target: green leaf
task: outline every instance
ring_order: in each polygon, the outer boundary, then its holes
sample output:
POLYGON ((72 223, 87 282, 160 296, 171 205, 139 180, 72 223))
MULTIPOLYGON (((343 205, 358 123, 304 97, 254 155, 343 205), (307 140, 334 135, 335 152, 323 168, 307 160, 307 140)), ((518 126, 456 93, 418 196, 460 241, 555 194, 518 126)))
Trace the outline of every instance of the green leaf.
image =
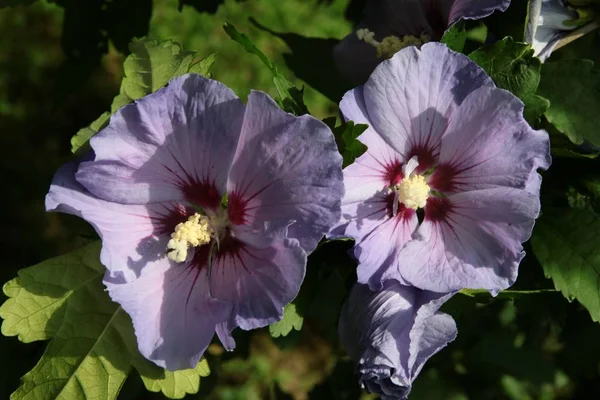
POLYGON ((75 154, 80 156, 86 153, 90 148, 88 143, 92 136, 107 125, 111 115, 112 114, 108 112, 104 112, 102 115, 88 126, 79 130, 76 135, 71 138, 71 151, 75 154))
POLYGON ((587 211, 575 209, 547 209, 537 222, 531 239, 534 252, 544 270, 545 274, 553 280, 555 287, 563 293, 570 301, 577 299, 590 313, 594 321, 600 321, 600 249, 598 245, 598 238, 600 234, 600 219, 595 215, 587 211))
POLYGON ((583 173, 579 176, 575 177, 572 181, 573 186, 568 187, 566 194, 569 205, 572 208, 586 210, 600 215, 600 177, 592 173, 588 174, 583 173))
POLYGON ((444 34, 440 41, 440 42, 445 44, 452 50, 456 52, 462 52, 467 38, 467 32, 464 26, 464 22, 461 21, 451 26, 444 34))
POLYGON ((302 327, 304 319, 301 315, 298 314, 295 303, 291 303, 284 307, 284 314, 283 319, 270 325, 269 326, 269 331, 272 337, 287 336, 293 329, 299 331, 302 327))
POLYGON ((4 7, 15 6, 22 6, 29 5, 37 1, 38 0, 0 0, 0 8, 4 7))
POLYGON ((553 158, 568 158, 581 160, 586 159, 590 160, 597 158, 600 154, 600 150, 592 147, 586 148, 581 145, 575 145, 563 134, 558 131, 550 124, 546 122, 543 128, 550 134, 551 154, 553 158))
POLYGON ((17 278, 6 283, 3 288, 4 293, 10 298, 0 308, 0 317, 4 320, 1 327, 2 334, 6 336, 17 336, 23 342, 27 343, 39 340, 46 340, 55 336, 63 323, 69 300, 88 291, 87 287, 97 280, 102 278, 105 268, 97 261, 100 244, 96 243, 70 254, 45 261, 35 266, 19 270, 17 278))
POLYGON ((513 41, 509 36, 493 44, 481 47, 468 56, 483 69, 490 76, 498 87, 508 90, 521 99, 525 103, 524 116, 530 124, 536 123, 538 119, 551 104, 548 100, 536 94, 540 81, 541 61, 533 56, 534 52, 530 45, 513 41))
POLYGON ((188 73, 194 73, 199 74, 208 77, 212 76, 211 72, 212 67, 216 60, 217 53, 213 53, 208 56, 199 59, 196 57, 192 62, 189 68, 188 73))
POLYGON ((176 371, 167 371, 148 361, 140 355, 140 357, 134 358, 132 362, 133 366, 137 369, 147 390, 154 392, 161 392, 167 397, 171 399, 181 399, 187 394, 197 393, 200 386, 200 382, 199 377, 206 377, 211 373, 206 359, 202 359, 195 369, 191 369, 176 371))
POLYGON ((303 89, 298 89, 281 74, 275 64, 271 62, 265 54, 244 34, 239 32, 233 24, 225 23, 223 27, 226 33, 235 41, 242 45, 248 52, 257 56, 262 62, 266 66, 270 69, 273 75, 273 81, 279 95, 279 104, 284 110, 297 115, 307 114, 308 110, 303 100, 303 89))
POLYGON ((169 80, 193 71, 206 76, 215 60, 216 54, 212 54, 204 59, 198 60, 196 52, 184 51, 179 44, 169 40, 161 41, 143 39, 133 41, 129 47, 131 54, 124 60, 124 76, 121 84, 120 93, 115 99, 111 107, 113 113, 123 105, 152 93, 166 85, 169 80))
POLYGON ((557 130, 566 135, 575 144, 581 144, 586 140, 596 146, 600 146, 600 73, 589 60, 576 59, 566 60, 545 63, 542 69, 539 93, 550 100, 550 106, 545 113, 546 118, 557 130))
POLYGON ((72 253, 44 261, 37 265, 20 270, 18 277, 4 285, 4 292, 9 298, 0 308, 0 316, 4 319, 1 332, 7 336, 17 336, 23 342, 52 339, 37 365, 22 378, 22 385, 11 395, 12 400, 25 399, 75 399, 80 398, 115 399, 133 365, 139 371, 148 390, 159 391, 172 398, 180 398, 187 393, 196 393, 199 387, 199 377, 208 374, 206 363, 202 363, 195 369, 174 372, 166 372, 144 358, 138 351, 131 321, 126 313, 110 299, 102 283, 105 269, 99 262, 100 243, 96 242, 72 253))
POLYGON ((169 40, 163 41, 144 39, 133 40, 129 47, 131 54, 124 60, 124 75, 120 88, 120 92, 113 100, 110 113, 106 112, 89 126, 80 130, 71 140, 72 152, 78 155, 82 155, 89 150, 88 140, 107 124, 110 115, 123 106, 156 91, 166 85, 169 80, 187 73, 195 73, 206 76, 210 75, 210 69, 216 60, 216 52, 204 58, 200 58, 196 52, 182 50, 180 45, 169 40))
MULTIPOLYGON (((353 163, 355 159, 361 156, 367 150, 367 146, 356 139, 369 127, 365 124, 356 124, 356 126, 352 120, 332 129, 338 145, 339 152, 343 157, 343 168, 353 163)), ((327 119, 326 123, 330 123, 331 119, 327 119)))

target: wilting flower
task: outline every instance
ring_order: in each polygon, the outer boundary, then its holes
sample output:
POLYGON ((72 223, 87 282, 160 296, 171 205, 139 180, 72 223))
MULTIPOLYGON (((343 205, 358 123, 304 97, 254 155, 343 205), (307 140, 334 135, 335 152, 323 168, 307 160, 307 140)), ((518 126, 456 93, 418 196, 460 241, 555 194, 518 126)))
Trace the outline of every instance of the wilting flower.
POLYGON ((355 255, 359 261, 358 280, 376 290, 380 289, 384 280, 393 279, 425 290, 448 292, 465 288, 500 290, 510 286, 516 280, 518 265, 524 255, 521 244, 529 238, 540 208, 539 193, 541 178, 536 170, 550 165, 549 140, 546 131, 533 131, 522 116, 523 103, 509 92, 496 87, 486 74, 465 56, 451 51, 444 44, 427 43, 420 50, 415 47, 406 48, 379 65, 365 84, 346 93, 340 105, 344 118, 370 126, 359 138, 369 150, 343 171, 346 191, 342 204, 342 222, 330 233, 356 239, 355 255))
POLYGON ((376 66, 385 59, 390 57, 402 48, 412 45, 420 45, 429 41, 439 41, 448 28, 461 19, 479 19, 488 16, 497 10, 504 11, 510 5, 510 0, 368 0, 365 8, 362 22, 357 26, 357 30, 349 35, 334 48, 334 60, 338 69, 347 79, 356 84, 364 83, 376 66))
POLYGON ((331 132, 324 124, 310 116, 295 117, 284 112, 263 92, 251 92, 246 107, 230 89, 218 82, 193 74, 171 80, 168 86, 120 110, 112 117, 108 126, 91 139, 93 160, 64 166, 56 175, 46 199, 46 209, 79 215, 92 224, 102 238, 101 260, 108 270, 104 281, 111 296, 132 318, 141 354, 169 370, 194 367, 216 333, 226 349, 236 346, 230 333, 236 326, 246 330, 264 326, 282 318, 282 308, 296 296, 305 273, 306 255, 314 249, 325 231, 339 219, 343 190, 341 160, 331 132))
POLYGON ((358 364, 359 382, 361 387, 372 393, 380 394, 383 400, 404 399, 409 395, 412 383, 419 373, 427 360, 456 338, 457 332, 455 323, 449 315, 437 311, 440 307, 451 295, 423 291, 396 283, 392 283, 379 292, 373 292, 366 285, 356 284, 345 303, 341 313, 338 328, 341 341, 350 357, 358 364))
POLYGON ((530 0, 529 15, 525 38, 527 42, 531 44, 537 57, 544 61, 550 56, 560 40, 576 29, 581 28, 583 35, 588 29, 582 27, 584 26, 589 27, 591 31, 597 24, 593 22, 594 14, 592 8, 576 8, 576 5, 584 5, 587 1, 581 0, 571 2, 562 0, 530 0))

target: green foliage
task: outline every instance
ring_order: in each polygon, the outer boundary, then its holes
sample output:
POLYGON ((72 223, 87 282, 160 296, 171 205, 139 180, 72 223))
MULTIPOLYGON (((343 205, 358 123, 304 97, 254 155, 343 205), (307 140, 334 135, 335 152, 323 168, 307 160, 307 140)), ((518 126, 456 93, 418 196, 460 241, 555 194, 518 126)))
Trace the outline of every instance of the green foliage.
POLYGON ((512 38, 506 36, 504 39, 493 44, 484 46, 470 54, 470 58, 486 71, 498 87, 508 90, 521 99, 525 105, 524 115, 530 124, 535 124, 538 119, 550 105, 548 100, 536 94, 540 81, 541 61, 533 56, 533 49, 526 43, 514 42, 512 38))
POLYGON ((367 146, 358 140, 357 139, 369 126, 365 124, 356 124, 356 126, 352 120, 335 127, 336 120, 335 116, 322 120, 332 129, 338 148, 338 150, 343 157, 343 168, 353 163, 355 159, 359 157, 367 151, 367 146))
POLYGON ((245 34, 241 33, 231 24, 225 23, 223 27, 226 33, 235 41, 240 44, 250 53, 255 55, 261 60, 263 64, 269 68, 273 75, 273 81, 279 95, 279 104, 283 109, 296 115, 308 114, 308 110, 303 100, 303 89, 298 89, 283 76, 279 71, 276 65, 271 62, 268 58, 245 34))
POLYGON ((567 199, 570 207, 588 211, 600 215, 600 181, 599 177, 592 174, 583 174, 570 180, 572 185, 567 190, 567 199))
POLYGON ((131 54, 124 61, 124 76, 119 94, 113 102, 111 109, 113 113, 122 106, 156 91, 165 85, 170 80, 176 77, 191 72, 207 75, 214 60, 214 54, 202 63, 195 52, 182 50, 180 45, 169 40, 168 41, 145 40, 134 40, 130 45, 131 54))
POLYGON ((532 243, 535 254, 542 266, 546 275, 554 281, 555 286, 569 300, 577 299, 590 313, 594 321, 600 321, 600 249, 597 244, 600 233, 600 221, 599 217, 584 210, 572 209, 551 209, 545 211, 537 223, 532 238, 532 243))
POLYGON ((283 319, 270 325, 269 330, 271 336, 276 338, 282 336, 287 336, 293 329, 297 331, 301 330, 303 324, 304 318, 298 314, 295 303, 289 303, 284 309, 284 314, 283 319))
POLYGON ((172 372, 165 371, 144 358, 138 351, 131 321, 125 312, 110 299, 102 283, 105 268, 99 262, 100 243, 96 242, 76 251, 19 271, 19 277, 5 284, 4 292, 9 298, 0 308, 0 315, 4 320, 1 332, 7 336, 17 336, 23 342, 52 339, 36 366, 22 378, 22 384, 12 396, 11 400, 26 399, 73 399, 82 398, 115 399, 132 366, 139 372, 146 387, 150 391, 161 392, 171 398, 181 398, 187 393, 196 393, 199 388, 199 377, 208 375, 209 370, 205 360, 195 369, 172 372))
POLYGON ((38 0, 0 0, 0 8, 2 7, 17 6, 22 6, 31 4, 37 1, 38 0))
POLYGON ((210 76, 210 70, 216 59, 216 54, 212 54, 204 58, 200 58, 196 52, 182 50, 180 45, 170 40, 162 41, 143 39, 133 41, 130 45, 131 54, 124 60, 124 74, 119 93, 114 99, 111 106, 111 113, 104 113, 88 127, 81 129, 71 140, 72 152, 78 155, 82 155, 89 150, 88 142, 91 137, 106 125, 111 114, 123 106, 154 92, 166 85, 169 80, 187 73, 195 73, 206 76, 210 76))
POLYGON ((196 368, 176 371, 168 371, 161 368, 145 359, 138 353, 131 361, 133 367, 137 370, 141 377, 146 389, 152 392, 162 392, 163 395, 171 399, 179 399, 183 398, 188 394, 197 393, 200 387, 200 377, 207 377, 211 372, 206 359, 202 359, 199 363, 196 368))
POLYGON ((452 50, 456 52, 462 52, 467 38, 467 32, 464 25, 464 21, 460 21, 450 27, 444 34, 440 41, 440 42, 445 44, 452 50))
POLYGON ((111 113, 105 111, 102 115, 88 126, 81 129, 71 138, 71 150, 74 154, 81 155, 85 154, 89 149, 88 143, 92 136, 102 129, 108 124, 111 114, 111 113))
POLYGON ((542 128, 546 129, 550 136, 551 148, 552 157, 567 158, 577 160, 577 159, 581 160, 586 159, 590 160, 596 158, 600 153, 600 148, 595 148, 588 146, 586 147, 574 144, 567 136, 559 132, 556 128, 546 121, 542 128))
MULTIPOLYGON (((63 161, 61 132, 74 132, 108 109, 117 90, 122 58, 133 35, 176 40, 185 48, 200 50, 200 55, 219 51, 219 67, 213 74, 243 97, 254 87, 277 97, 272 70, 264 67, 260 58, 247 53, 221 30, 222 21, 232 21, 292 83, 307 83, 304 100, 319 119, 338 112, 336 105, 349 84, 343 84, 330 56, 333 46, 352 29, 347 17, 351 7, 358 13, 355 22, 361 20, 364 1, 295 0, 277 1, 124 0, 119 2, 100 0, 81 2, 62 0, 0 10, 0 28, 4 37, 1 54, 0 109, 3 131, 19 134, 2 135, 8 186, 20 189, 6 191, 8 224, 3 237, 11 251, 6 253, 4 275, 16 275, 16 266, 26 265, 71 246, 78 230, 69 230, 71 219, 44 215, 40 200, 55 168, 63 161), (249 16, 261 21, 261 25, 250 21, 249 16)), ((465 399, 493 398, 536 399, 597 398, 600 351, 597 339, 600 327, 578 302, 569 303, 555 290, 542 289, 553 283, 543 277, 543 270, 527 248, 528 257, 522 262, 515 290, 504 291, 494 298, 481 290, 455 295, 447 305, 460 328, 458 338, 440 353, 430 359, 414 384, 410 399, 458 398, 465 399)), ((355 367, 337 343, 336 318, 347 289, 356 279, 354 261, 345 259, 352 242, 331 241, 319 246, 317 258, 312 256, 299 297, 293 302, 294 312, 283 317, 289 324, 291 316, 303 319, 302 331, 296 331, 292 322, 288 335, 272 340, 265 328, 250 332, 234 331, 238 347, 234 353, 218 353, 216 343, 210 346, 211 366, 220 372, 203 381, 201 398, 248 399, 274 398, 349 399, 367 398, 356 382, 355 367), (337 362, 335 369, 319 368, 337 362)), ((597 150, 575 144, 563 133, 551 132, 554 164, 544 175, 543 191, 552 200, 579 208, 583 214, 600 211, 595 176, 597 150)), ((63 314, 73 315, 73 304, 63 292, 80 293, 88 289, 70 288, 48 296, 34 287, 10 289, 38 293, 35 301, 23 306, 25 318, 6 316, 6 330, 28 342, 42 336, 58 344, 56 330, 65 331, 63 314), (28 312, 39 301, 44 310, 28 312)), ((163 391, 171 398, 195 391, 201 367, 187 375, 173 374, 134 356, 126 368, 142 371, 142 379, 128 379, 118 399, 133 400, 163 398, 145 392, 142 382, 152 391, 163 391)), ((509 11, 467 24, 467 43, 461 51, 468 54, 483 42, 489 31, 490 42, 508 35, 520 42, 527 0, 512 0, 509 11), (476 41, 470 24, 479 24, 476 41)), ((0 352, 8 362, 1 364, 0 399, 16 389, 18 376, 33 365, 44 343, 22 345, 12 338, 1 337, 0 352)), ((600 36, 597 30, 554 52, 541 71, 558 59, 587 58, 598 64, 600 36)), ((110 113, 105 113, 80 135, 74 147, 82 146, 106 122, 110 113)), ((105 338, 119 335, 123 312, 118 312, 111 323, 105 323, 105 338)), ((570 87, 557 94, 578 107, 586 105, 570 87)), ((117 348, 127 352, 135 343, 133 336, 122 335, 117 348)), ((112 360, 99 357, 105 339, 97 340, 89 359, 112 360)), ((519 71, 532 69, 528 58, 515 54, 519 71)), ((357 134, 347 136, 350 152, 344 164, 351 163, 357 134)), ((528 120, 535 124, 541 112, 534 110, 528 120)), ((556 130, 548 122, 549 109, 541 127, 556 130)), ((79 355, 67 354, 69 361, 77 364, 79 355)), ((0 5, 26 2, 17 0, 0 1, 0 5)), ((125 379, 115 373, 110 384, 125 379)), ((341 150, 343 129, 337 132, 341 150)), ((78 370, 93 364, 84 360, 78 370)), ((81 317, 95 321, 97 314, 81 317)), ((30 373, 28 386, 36 385, 30 373)), ((89 269, 81 268, 83 279, 89 269)), ((587 85, 584 73, 580 85, 587 85)))
POLYGON ((571 59, 587 59, 593 61, 595 65, 600 65, 600 52, 596 50, 600 47, 600 30, 597 29, 573 41, 566 46, 564 46, 559 49, 553 51, 550 57, 546 62, 553 62, 558 60, 571 59))
POLYGON ((542 69, 539 93, 550 100, 550 106, 545 113, 546 118, 557 130, 566 135, 574 144, 581 144, 586 140, 596 146, 600 146, 600 72, 594 68, 594 63, 588 60, 574 59, 576 60, 563 60, 545 63, 542 69))

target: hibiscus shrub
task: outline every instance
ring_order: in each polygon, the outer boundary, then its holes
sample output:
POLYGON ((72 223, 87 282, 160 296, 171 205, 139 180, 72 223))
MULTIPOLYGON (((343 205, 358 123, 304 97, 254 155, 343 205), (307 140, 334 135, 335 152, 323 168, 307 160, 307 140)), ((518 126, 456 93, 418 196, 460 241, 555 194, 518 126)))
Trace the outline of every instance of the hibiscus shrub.
MULTIPOLYGON (((99 1, 0 9, 0 17, 64 9, 62 41, 65 62, 46 100, 58 102, 47 121, 66 116, 64 96, 91 79, 101 66, 123 70, 102 114, 57 137, 73 154, 45 161, 43 187, 46 210, 63 216, 46 217, 46 231, 60 231, 54 257, 8 275, 1 312, 6 375, 1 394, 12 399, 270 398, 322 399, 542 399, 598 398, 600 373, 600 206, 600 35, 600 2, 593 0, 388 0, 270 3, 271 8, 297 14, 305 34, 333 23, 345 28, 332 39, 282 32, 251 19, 247 30, 266 40, 256 41, 227 21, 265 11, 255 2, 179 2, 179 12, 162 2, 99 1), (174 41, 180 23, 166 36, 164 16, 182 12, 214 25, 201 40, 204 51, 174 41), (266 44, 282 39, 290 50, 281 57, 266 44), (18 344, 11 335, 25 343, 49 340, 45 350, 18 344)), ((8 227, 9 257, 22 251, 27 225, 8 227)), ((9 190, 25 190, 34 172, 29 172, 9 190)), ((26 249, 36 252, 51 240, 41 237, 26 249)), ((36 148, 42 160, 53 146, 36 148)), ((6 115, 19 109, 8 98, 6 115)), ((30 153, 21 156, 37 165, 30 153)), ((19 2, 3 1, 2 8, 19 2)))

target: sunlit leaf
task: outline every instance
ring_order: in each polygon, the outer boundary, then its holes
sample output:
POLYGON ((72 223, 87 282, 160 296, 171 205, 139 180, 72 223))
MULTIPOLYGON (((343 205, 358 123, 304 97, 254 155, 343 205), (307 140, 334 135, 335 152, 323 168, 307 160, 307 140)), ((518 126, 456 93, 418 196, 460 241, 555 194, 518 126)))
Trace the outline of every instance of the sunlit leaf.
POLYGON ((76 135, 71 138, 71 142, 72 152, 78 155, 82 155, 89 150, 88 142, 96 133, 107 125, 111 115, 112 114, 108 112, 104 112, 100 117, 87 127, 83 128, 78 131, 76 135))
POLYGON ((111 114, 123 106, 156 91, 166 85, 169 80, 187 73, 196 73, 206 76, 210 76, 210 69, 215 61, 216 54, 211 54, 204 58, 200 58, 196 52, 182 50, 180 45, 169 40, 163 41, 142 39, 131 42, 130 47, 131 54, 124 60, 124 74, 119 93, 113 100, 110 113, 106 112, 89 126, 80 130, 71 140, 72 152, 80 156, 90 149, 88 143, 91 137, 106 125, 111 114))
POLYGON ((464 26, 464 22, 461 21, 451 26, 446 32, 445 32, 440 41, 440 42, 445 44, 452 50, 458 52, 462 52, 467 38, 467 32, 464 26))
POLYGON ((512 38, 508 37, 495 43, 481 47, 469 55, 471 59, 484 69, 498 87, 508 90, 521 99, 525 103, 524 116, 532 125, 548 108, 550 104, 548 100, 536 94, 540 83, 540 77, 541 61, 533 56, 534 51, 529 44, 514 42, 512 38))
POLYGON ((102 283, 105 269, 99 262, 100 243, 94 243, 77 251, 45 261, 36 265, 19 271, 19 277, 5 284, 4 292, 9 298, 0 308, 0 315, 4 320, 1 332, 7 336, 17 336, 23 342, 52 339, 36 366, 23 377, 21 386, 11 395, 12 400, 23 399, 45 400, 54 399, 116 399, 120 389, 133 366, 138 370, 148 390, 160 392, 171 398, 181 398, 187 393, 196 393, 199 388, 199 378, 209 373, 205 360, 195 369, 172 372, 165 371, 142 357, 138 350, 130 318, 117 304, 111 301, 102 283))
POLYGON ((298 314, 295 303, 289 303, 284 309, 284 314, 283 319, 279 321, 274 323, 269 326, 269 331, 272 337, 286 336, 293 330, 301 330, 303 323, 304 318, 298 314))
POLYGON ((339 150, 343 157, 343 168, 353 163, 355 159, 359 157, 367 151, 367 146, 356 139, 369 127, 365 124, 357 124, 355 125, 353 121, 349 121, 337 127, 333 128, 333 132, 337 142, 339 150))

